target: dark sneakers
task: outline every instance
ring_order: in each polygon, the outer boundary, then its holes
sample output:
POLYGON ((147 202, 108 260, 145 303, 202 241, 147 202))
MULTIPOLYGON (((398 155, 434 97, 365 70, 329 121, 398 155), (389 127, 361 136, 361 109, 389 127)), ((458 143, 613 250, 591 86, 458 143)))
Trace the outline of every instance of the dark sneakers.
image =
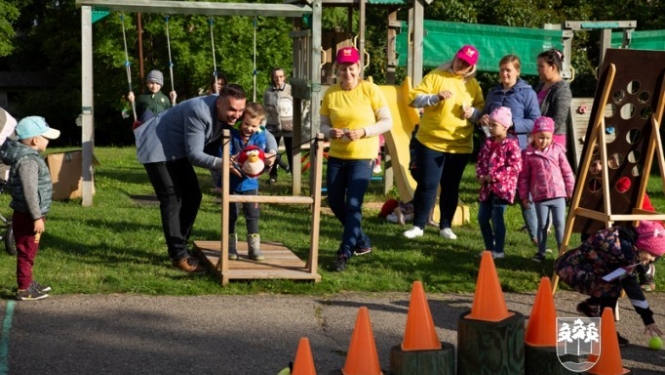
POLYGON ((38 281, 33 280, 31 287, 33 287, 33 288, 41 293, 47 293, 53 290, 52 289, 50 286, 44 286, 37 282, 38 281))
POLYGON ((338 256, 333 268, 335 272, 343 272, 346 268, 347 263, 348 261, 348 257, 344 255, 340 254, 338 254, 338 256))
POLYGON ((540 263, 544 261, 546 257, 544 253, 537 252, 534 256, 533 256, 531 260, 535 262, 536 262, 540 263))
POLYGON ((354 249, 354 255, 356 255, 356 256, 368 254, 372 252, 372 248, 371 247, 363 246, 356 246, 354 249))
POLYGON ((16 299, 20 301, 30 301, 43 299, 49 297, 49 294, 43 293, 38 290, 36 290, 33 283, 26 289, 19 289, 16 295, 16 299))
POLYGON ((598 305, 589 303, 588 300, 580 303, 576 306, 576 310, 580 313, 588 317, 600 317, 600 306, 598 305))
POLYGON ((198 259, 190 256, 187 256, 179 260, 172 260, 172 264, 174 267, 189 273, 202 273, 206 272, 206 268, 200 264, 198 259))

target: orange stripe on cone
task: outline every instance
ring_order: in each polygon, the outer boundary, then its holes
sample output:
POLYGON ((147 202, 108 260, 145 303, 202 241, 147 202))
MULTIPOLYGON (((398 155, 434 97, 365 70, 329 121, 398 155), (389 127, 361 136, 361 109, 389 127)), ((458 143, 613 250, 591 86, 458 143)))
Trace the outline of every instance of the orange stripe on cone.
POLYGON ((556 329, 557 325, 556 310, 553 297, 550 279, 547 277, 542 277, 531 312, 526 331, 525 342, 531 346, 550 347, 556 347, 557 343, 557 338, 556 329))
POLYGON ((403 351, 434 350, 439 350, 442 346, 439 340, 424 291, 423 284, 419 281, 414 281, 412 289, 411 296, 407 318, 406 327, 403 341, 401 346, 403 351))
POLYGON ((316 371, 315 368, 312 354, 308 338, 301 338, 298 346, 294 362, 293 367, 292 375, 316 375, 316 371))
POLYGON ((471 313, 464 318, 494 322, 501 321, 513 315, 513 313, 509 313, 499 281, 491 251, 484 251, 482 255, 471 313))
POLYGON ((603 312, 601 318, 600 356, 589 356, 588 360, 593 361, 597 360, 596 364, 590 369, 586 371, 591 374, 600 375, 620 375, 630 373, 630 370, 623 368, 622 361, 612 308, 606 307, 603 312))
POLYGON ((370 321, 367 307, 359 307, 359 309, 347 356, 345 365, 341 372, 345 375, 382 375, 381 371, 374 337, 370 321))

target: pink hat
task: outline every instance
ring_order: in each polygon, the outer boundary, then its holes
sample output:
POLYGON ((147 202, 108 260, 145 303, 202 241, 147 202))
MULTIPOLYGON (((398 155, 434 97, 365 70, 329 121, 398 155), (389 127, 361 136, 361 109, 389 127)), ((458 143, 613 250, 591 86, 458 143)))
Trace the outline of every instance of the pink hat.
POLYGON ((498 107, 490 114, 490 119, 497 122, 506 128, 510 128, 512 125, 512 113, 510 108, 506 107, 498 107))
POLYGON ((546 132, 553 133, 554 131, 555 124, 553 119, 549 117, 543 116, 541 116, 535 120, 534 125, 532 130, 532 134, 538 133, 541 132, 546 132))
POLYGON ((337 52, 336 62, 339 64, 351 64, 358 63, 360 59, 359 53, 357 49, 353 47, 345 47, 341 49, 337 52))
POLYGON ((474 46, 470 45, 465 45, 459 49, 455 56, 455 57, 464 61, 473 66, 477 63, 479 56, 478 50, 474 46))
POLYGON ((659 257, 665 254, 665 229, 660 222, 642 220, 636 228, 638 236, 636 244, 637 248, 647 252, 657 257, 659 257))

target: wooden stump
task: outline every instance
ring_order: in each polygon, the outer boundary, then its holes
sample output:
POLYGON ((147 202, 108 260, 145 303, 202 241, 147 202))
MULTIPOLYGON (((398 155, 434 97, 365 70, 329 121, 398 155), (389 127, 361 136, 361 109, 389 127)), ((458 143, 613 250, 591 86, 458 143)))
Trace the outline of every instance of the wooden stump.
POLYGON ((464 318, 471 312, 468 310, 460 315, 458 322, 458 347, 457 358, 458 368, 457 375, 525 375, 524 350, 524 339, 525 333, 524 316, 515 312, 510 317, 498 322, 491 322, 464 318))
POLYGON ((448 343, 442 342, 442 348, 438 350, 403 351, 400 344, 391 348, 390 353, 390 369, 393 375, 410 375, 414 374, 423 375, 455 375, 455 350, 454 345, 448 343))
POLYGON ((579 375, 579 372, 574 372, 565 368, 560 361, 555 347, 542 347, 525 344, 525 366, 526 374, 539 374, 562 375, 579 375))

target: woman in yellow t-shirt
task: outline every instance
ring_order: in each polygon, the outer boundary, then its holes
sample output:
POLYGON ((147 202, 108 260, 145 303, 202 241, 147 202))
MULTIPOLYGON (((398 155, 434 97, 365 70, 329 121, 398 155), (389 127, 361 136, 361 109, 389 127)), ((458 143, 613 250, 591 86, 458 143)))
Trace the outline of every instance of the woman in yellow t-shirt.
POLYGON ((337 52, 336 63, 338 83, 332 86, 325 92, 320 112, 321 131, 330 141, 327 176, 328 202, 335 216, 344 226, 341 244, 338 250, 334 270, 340 272, 345 270, 348 260, 354 255, 368 254, 372 251, 370 240, 361 228, 363 199, 372 176, 372 171, 379 146, 379 135, 391 129, 392 119, 386 98, 377 86, 360 78, 361 67, 358 50, 352 47, 344 47, 337 52))
POLYGON ((414 226, 403 233, 406 238, 422 237, 439 186, 441 187, 440 200, 440 236, 453 240, 457 238, 450 228, 458 202, 460 180, 473 150, 473 123, 479 119, 484 106, 483 94, 479 85, 474 77, 479 54, 477 49, 470 45, 465 45, 458 51, 453 59, 444 63, 436 69, 427 74, 422 81, 410 94, 410 100, 413 107, 425 109, 414 141, 415 168, 412 172, 417 183, 413 201, 414 207, 414 226))

